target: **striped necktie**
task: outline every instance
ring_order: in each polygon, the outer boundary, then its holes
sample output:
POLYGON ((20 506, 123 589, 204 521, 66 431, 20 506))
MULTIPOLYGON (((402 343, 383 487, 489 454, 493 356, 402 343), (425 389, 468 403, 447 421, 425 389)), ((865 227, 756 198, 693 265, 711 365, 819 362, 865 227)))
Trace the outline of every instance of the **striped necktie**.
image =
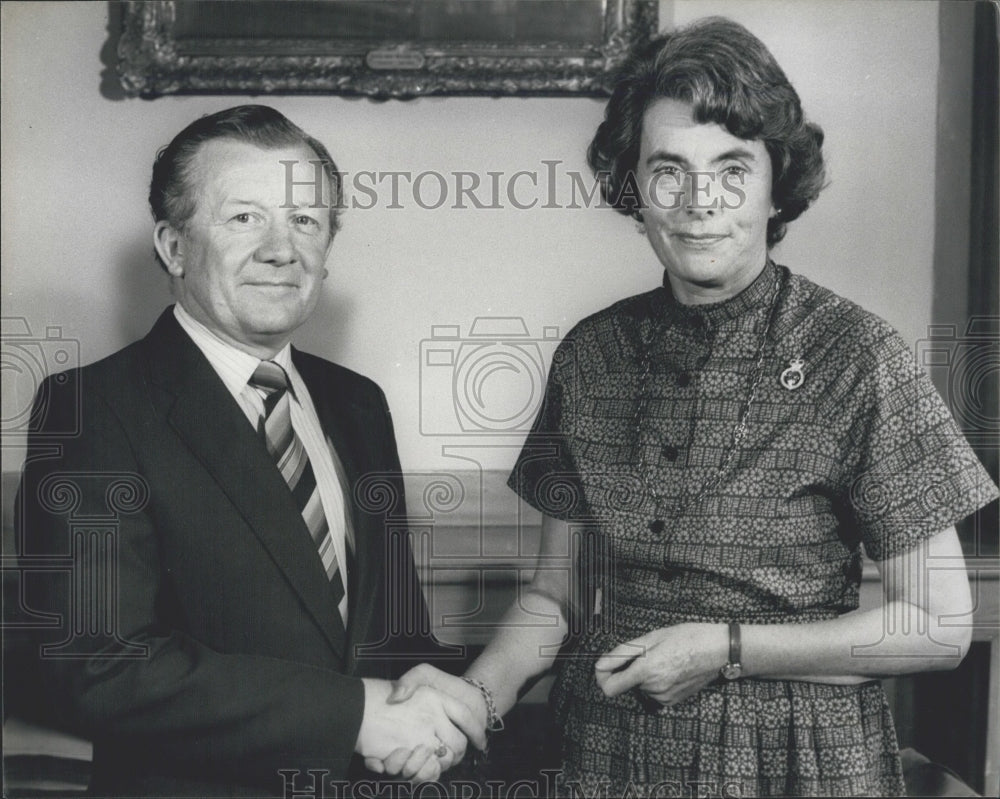
POLYGON ((335 602, 339 605, 346 592, 340 571, 331 533, 322 505, 314 473, 306 451, 291 423, 288 379, 283 367, 272 361, 262 361, 249 380, 250 386, 261 390, 264 394, 264 415, 260 422, 259 429, 268 450, 289 488, 316 546, 334 594, 335 602))

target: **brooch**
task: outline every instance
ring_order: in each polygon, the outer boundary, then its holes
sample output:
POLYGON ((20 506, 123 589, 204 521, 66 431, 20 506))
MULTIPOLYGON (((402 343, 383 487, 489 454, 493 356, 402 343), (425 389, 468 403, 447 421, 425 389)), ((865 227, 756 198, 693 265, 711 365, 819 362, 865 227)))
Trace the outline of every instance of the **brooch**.
POLYGON ((795 390, 803 384, 804 380, 803 368, 805 364, 803 360, 797 358, 791 361, 790 366, 783 371, 780 376, 780 381, 783 387, 789 390, 795 390))

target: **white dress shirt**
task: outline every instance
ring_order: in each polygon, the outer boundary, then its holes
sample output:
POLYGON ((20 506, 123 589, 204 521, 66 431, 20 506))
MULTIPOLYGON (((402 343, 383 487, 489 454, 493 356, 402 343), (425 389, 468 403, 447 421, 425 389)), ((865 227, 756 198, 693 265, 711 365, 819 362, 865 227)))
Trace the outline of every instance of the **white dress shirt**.
MULTIPOLYGON (((287 372, 291 390, 289 394, 291 423, 309 458, 316 480, 321 502, 329 527, 345 590, 339 609, 346 626, 347 620, 347 597, 350 589, 348 584, 346 540, 350 526, 346 523, 345 490, 347 484, 344 471, 330 441, 324 434, 309 393, 291 358, 290 345, 286 345, 271 359, 287 372)), ((245 391, 250 378, 261 360, 224 341, 188 313, 178 302, 174 309, 176 320, 204 355, 242 409, 255 431, 264 412, 263 393, 258 390, 245 391)))

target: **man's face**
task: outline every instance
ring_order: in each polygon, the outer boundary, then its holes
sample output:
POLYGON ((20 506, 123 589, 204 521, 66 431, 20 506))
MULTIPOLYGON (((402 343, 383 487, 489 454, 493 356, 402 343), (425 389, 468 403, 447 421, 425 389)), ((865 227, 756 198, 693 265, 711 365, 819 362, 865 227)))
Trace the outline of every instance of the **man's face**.
POLYGON ((190 182, 195 201, 195 212, 179 231, 166 222, 157 223, 154 242, 172 277, 179 302, 190 314, 224 340, 261 358, 269 357, 283 347, 314 310, 326 272, 324 265, 332 240, 329 211, 330 193, 325 175, 317 186, 316 154, 305 145, 266 150, 239 141, 219 139, 204 143, 193 158, 190 182), (291 171, 281 161, 295 161, 291 171))

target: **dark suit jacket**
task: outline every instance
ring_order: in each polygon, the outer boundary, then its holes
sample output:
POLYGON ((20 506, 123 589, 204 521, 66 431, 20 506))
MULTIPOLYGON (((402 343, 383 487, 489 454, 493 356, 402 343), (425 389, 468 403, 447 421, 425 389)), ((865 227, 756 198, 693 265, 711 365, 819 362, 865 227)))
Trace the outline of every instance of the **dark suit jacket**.
POLYGON ((350 581, 349 626, 345 632, 309 534, 281 477, 237 403, 168 309, 145 338, 93 365, 48 379, 36 397, 36 416, 18 502, 28 561, 44 567, 24 579, 28 607, 51 615, 53 628, 42 631, 42 666, 57 705, 95 744, 93 792, 102 795, 281 795, 287 783, 280 770, 320 769, 332 781, 347 777, 363 712, 362 676, 387 677, 436 651, 405 530, 403 491, 391 419, 381 390, 371 381, 342 367, 294 350, 293 359, 309 389, 321 423, 343 463, 352 487, 356 553, 350 581))

